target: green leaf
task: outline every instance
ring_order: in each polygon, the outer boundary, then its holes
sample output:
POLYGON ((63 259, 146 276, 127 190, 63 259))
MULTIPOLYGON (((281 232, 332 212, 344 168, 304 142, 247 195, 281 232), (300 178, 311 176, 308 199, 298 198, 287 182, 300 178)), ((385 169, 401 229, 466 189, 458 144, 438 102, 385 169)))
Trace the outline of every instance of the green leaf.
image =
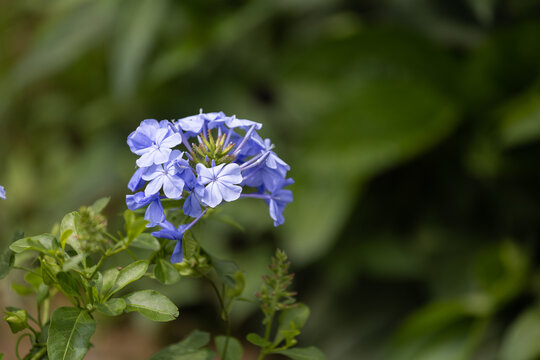
POLYGON ((168 4, 167 0, 134 0, 126 4, 123 9, 119 23, 119 30, 113 46, 112 69, 113 91, 121 98, 129 97, 136 90, 138 81, 146 58, 149 54, 159 29, 168 4))
POLYGON ((103 273, 103 277, 101 283, 102 283, 102 287, 103 288, 99 289, 101 293, 105 296, 106 296, 116 283, 116 280, 120 271, 116 268, 112 268, 107 270, 103 273))
POLYGON ((65 250, 65 246, 68 239, 73 233, 73 231, 72 229, 68 229, 63 232, 62 232, 59 240, 61 245, 62 250, 65 250))
POLYGON ((103 197, 105 198, 98 199, 94 204, 89 207, 90 211, 91 211, 95 214, 101 213, 103 209, 107 206, 110 201, 110 197, 103 197))
POLYGON ((33 289, 37 290, 43 282, 43 281, 42 277, 37 274, 33 272, 27 272, 24 277, 26 282, 30 285, 31 285, 33 289))
POLYGON ((325 360, 326 356, 318 348, 314 347, 309 347, 305 348, 295 348, 279 351, 274 352, 278 354, 284 355, 294 360, 325 360))
POLYGON ((139 260, 127 266, 120 271, 117 276, 114 284, 109 294, 111 295, 117 292, 129 284, 137 280, 142 277, 146 273, 148 266, 148 262, 145 260, 139 260))
POLYGON ((174 303, 165 296, 158 292, 153 290, 143 290, 134 292, 125 296, 124 299, 127 305, 125 311, 128 312, 136 311, 140 313, 144 316, 154 321, 158 321, 162 322, 174 320, 179 314, 178 309, 174 303))
POLYGON ((26 296, 30 295, 34 293, 33 289, 23 285, 15 283, 11 283, 12 290, 13 289, 18 295, 22 296, 26 296))
POLYGON ((246 337, 247 341, 248 341, 253 344, 262 348, 267 347, 272 344, 270 341, 266 340, 259 335, 255 333, 249 333, 246 337))
POLYGON ((58 282, 58 283, 64 292, 74 297, 78 297, 80 296, 79 291, 77 280, 73 277, 72 273, 68 273, 61 271, 56 274, 56 278, 58 282))
POLYGON ((14 264, 15 257, 13 251, 9 248, 6 249, 0 253, 0 279, 2 279, 8 275, 14 264))
POLYGON ((33 250, 45 253, 59 248, 59 244, 55 236, 48 234, 36 235, 38 236, 29 237, 18 240, 14 242, 10 245, 10 249, 15 253, 20 253, 27 250, 33 250))
POLYGON ((535 306, 524 311, 512 324, 504 336, 501 349, 501 360, 532 360, 537 359, 540 355, 540 343, 538 340, 540 337, 540 306, 535 306))
POLYGON ((123 313, 123 312, 126 307, 126 302, 121 298, 113 298, 111 299, 110 299, 106 302, 102 304, 98 304, 96 307, 97 310, 104 314, 108 316, 117 316, 123 313))
POLYGON ((72 307, 60 307, 53 312, 51 320, 47 342, 48 354, 49 360, 82 360, 85 356, 90 346, 90 340, 96 329, 96 322, 86 310, 72 307))
POLYGON ((188 231, 184 233, 184 235, 182 241, 183 250, 185 259, 189 259, 198 255, 199 255, 200 250, 200 246, 198 242, 193 238, 191 231, 188 231))
POLYGON ((231 360, 242 360, 243 350, 242 346, 238 340, 232 337, 229 337, 226 354, 224 355, 225 348, 225 344, 227 337, 223 336, 216 336, 215 341, 218 353, 220 354, 221 358, 225 358, 231 360))
POLYGON ((210 340, 210 333, 204 332, 195 329, 187 338, 175 344, 169 346, 161 350, 150 358, 150 360, 212 360, 214 356, 213 352, 207 349, 200 349, 204 346, 207 345, 210 340))
POLYGON ((159 258, 156 263, 154 270, 154 274, 156 278, 162 283, 166 285, 170 285, 175 283, 180 280, 180 275, 177 269, 168 261, 164 259, 159 258))
MULTIPOLYGON (((14 264, 15 257, 13 251, 9 247, 0 253, 0 279, 2 279, 8 275, 14 264)), ((24 234, 21 232, 15 232, 13 236, 11 241, 12 243, 24 237, 24 234)))
POLYGON ((283 310, 279 317, 279 323, 274 343, 279 344, 282 340, 286 339, 287 332, 291 330, 300 330, 305 324, 310 315, 310 311, 308 307, 304 304, 298 303, 297 306, 292 308, 283 310))
POLYGON ((47 258, 40 258, 41 268, 41 274, 43 281, 46 285, 51 285, 55 283, 56 283, 56 274, 61 270, 57 264, 51 261, 47 258))
POLYGON ((134 240, 140 235, 141 235, 146 228, 148 221, 141 217, 136 217, 135 213, 127 209, 124 213, 125 227, 127 235, 127 243, 130 244, 134 240))
POLYGON ((218 276, 223 283, 231 288, 235 288, 235 282, 234 275, 240 270, 235 262, 228 260, 224 260, 211 256, 211 261, 218 276))
POLYGON ((160 249, 160 244, 158 240, 150 234, 142 233, 133 240, 130 244, 131 247, 147 250, 156 251, 160 249))
POLYGON ((27 314, 26 310, 21 309, 12 307, 6 307, 7 311, 5 313, 4 319, 8 324, 12 332, 12 333, 16 333, 25 329, 29 327, 27 320, 27 314))
POLYGON ((76 210, 65 215, 62 220, 60 225, 61 243, 62 248, 64 249, 66 244, 70 245, 77 253, 81 254, 82 252, 81 246, 79 240, 79 234, 80 214, 76 210), (69 234, 65 239, 62 237, 69 233, 69 234), (71 231, 71 233, 68 232, 71 231))

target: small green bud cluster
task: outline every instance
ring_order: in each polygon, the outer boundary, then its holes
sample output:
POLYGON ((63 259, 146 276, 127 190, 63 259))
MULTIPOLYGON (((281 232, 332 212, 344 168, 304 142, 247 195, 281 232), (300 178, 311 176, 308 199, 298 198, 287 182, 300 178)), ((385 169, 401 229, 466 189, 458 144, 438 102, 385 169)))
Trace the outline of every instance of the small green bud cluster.
POLYGON ((217 135, 219 136, 215 140, 210 129, 208 131, 208 135, 207 137, 202 133, 198 136, 199 144, 192 144, 192 150, 191 154, 194 164, 200 163, 208 167, 212 167, 212 159, 215 163, 215 165, 231 163, 236 158, 230 153, 236 144, 230 142, 226 144, 226 134, 217 135))
POLYGON ((108 241, 104 234, 106 232, 107 222, 105 216, 98 212, 96 212, 90 207, 83 206, 79 210, 80 217, 78 223, 79 227, 77 236, 82 249, 88 253, 97 251, 108 241))

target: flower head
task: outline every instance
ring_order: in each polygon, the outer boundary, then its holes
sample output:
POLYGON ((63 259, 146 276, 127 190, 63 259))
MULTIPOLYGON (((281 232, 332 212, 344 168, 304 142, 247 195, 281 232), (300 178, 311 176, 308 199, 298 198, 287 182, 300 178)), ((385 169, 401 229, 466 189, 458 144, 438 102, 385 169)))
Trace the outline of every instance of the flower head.
POLYGON ((6 193, 5 189, 1 184, 0 187, 0 198, 2 199, 6 199, 6 193))
POLYGON ((257 132, 262 129, 262 124, 249 120, 226 115, 222 112, 204 113, 199 114, 182 118, 174 122, 166 121, 144 120, 136 130, 129 135, 127 142, 132 152, 140 156, 136 162, 138 167, 128 184, 128 188, 136 194, 126 196, 128 208, 132 210, 147 207, 145 217, 150 222, 149 226, 159 226, 159 230, 152 232, 154 236, 178 241, 172 260, 173 262, 182 261, 182 252, 181 241, 183 234, 202 218, 208 209, 218 207, 223 201, 231 202, 244 197, 259 198, 268 203, 270 215, 276 227, 284 222, 283 212, 287 204, 292 201, 292 191, 283 188, 294 182, 286 177, 290 167, 274 151, 274 146, 270 140, 261 138, 257 132), (184 220, 180 226, 167 216, 172 211, 178 211, 188 218, 195 218, 190 222, 184 220), (166 213, 162 204, 164 198, 173 203, 178 200, 178 206, 168 204, 166 213))

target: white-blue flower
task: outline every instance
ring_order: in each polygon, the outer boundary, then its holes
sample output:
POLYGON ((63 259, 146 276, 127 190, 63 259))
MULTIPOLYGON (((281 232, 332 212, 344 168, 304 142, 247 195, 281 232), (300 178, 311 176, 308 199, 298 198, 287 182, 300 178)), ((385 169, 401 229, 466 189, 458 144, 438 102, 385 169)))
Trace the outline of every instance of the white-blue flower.
POLYGON ((228 164, 222 164, 208 168, 202 164, 198 163, 196 167, 199 184, 206 185, 204 195, 202 198, 203 203, 213 208, 220 204, 224 200, 228 202, 236 200, 239 198, 242 191, 242 187, 238 186, 242 181, 241 169, 239 165, 234 163, 228 164))
POLYGON ((177 150, 173 150, 170 155, 169 162, 162 165, 153 165, 145 169, 141 179, 148 181, 149 182, 145 189, 145 196, 150 196, 156 194, 163 188, 163 191, 166 197, 170 199, 181 199, 185 183, 184 179, 177 173, 176 161, 182 158, 183 153, 177 150))
POLYGON ((6 199, 6 192, 3 186, 1 184, 0 187, 0 198, 2 199, 6 199))

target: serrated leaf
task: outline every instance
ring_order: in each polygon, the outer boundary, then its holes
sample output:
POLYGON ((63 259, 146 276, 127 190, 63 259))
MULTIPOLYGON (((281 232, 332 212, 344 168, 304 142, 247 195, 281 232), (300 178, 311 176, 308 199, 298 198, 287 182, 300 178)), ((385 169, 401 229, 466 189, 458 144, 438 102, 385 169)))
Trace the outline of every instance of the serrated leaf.
POLYGON ((174 284, 180 280, 180 275, 177 269, 168 261, 164 259, 159 258, 156 263, 154 270, 154 274, 157 280, 166 285, 174 284))
POLYGON ((246 336, 246 340, 253 344, 262 348, 266 347, 272 344, 270 341, 266 340, 259 335, 255 333, 250 333, 246 336))
POLYGON ((49 360, 82 360, 85 356, 90 346, 90 340, 96 329, 96 322, 86 310, 72 307, 60 307, 53 312, 50 325, 47 342, 48 354, 49 360))
POLYGON ((101 213, 105 208, 108 204, 110 201, 110 197, 103 197, 105 198, 98 199, 93 205, 89 206, 89 209, 95 214, 101 213))
POLYGON ((309 347, 305 348, 293 348, 285 350, 277 351, 275 353, 287 356, 291 359, 296 360, 324 360, 327 358, 322 351, 315 347, 309 347))
POLYGON ((164 295, 154 290, 143 290, 134 292, 125 296, 124 299, 127 305, 125 311, 128 312, 136 311, 148 318, 154 321, 158 321, 162 322, 174 320, 179 314, 178 309, 172 301, 164 295))
POLYGON ((243 350, 242 346, 238 340, 230 336, 227 346, 227 350, 226 354, 224 353, 225 349, 225 345, 227 337, 225 336, 216 336, 215 341, 218 353, 220 354, 221 358, 225 358, 231 360, 242 360, 243 350))
POLYGON ((108 316, 117 316, 123 313, 123 312, 126 307, 126 302, 121 298, 113 298, 111 299, 110 299, 106 302, 102 304, 98 304, 96 307, 97 310, 104 314, 108 316))
POLYGON ((291 330, 300 330, 305 324, 310 315, 310 311, 308 307, 304 304, 298 303, 297 306, 292 308, 283 310, 279 317, 279 324, 275 340, 275 343, 278 344, 287 337, 285 332, 291 330))
POLYGON ((142 277, 146 273, 148 266, 148 262, 145 260, 139 260, 127 266, 120 271, 117 276, 113 286, 109 294, 111 295, 117 292, 129 284, 137 280, 142 277))
POLYGON ((159 250, 161 246, 159 242, 156 238, 149 234, 143 233, 136 237, 130 244, 131 247, 147 250, 155 251, 159 250))
POLYGON ((213 352, 207 349, 200 349, 204 346, 207 345, 210 340, 210 333, 204 332, 195 329, 187 338, 175 344, 169 346, 161 350, 150 358, 150 360, 212 360, 214 356, 213 352))
POLYGON ((33 250, 45 253, 59 248, 59 244, 55 236, 48 234, 44 234, 35 236, 23 238, 16 241, 11 244, 9 248, 15 253, 20 253, 29 250, 33 250))

